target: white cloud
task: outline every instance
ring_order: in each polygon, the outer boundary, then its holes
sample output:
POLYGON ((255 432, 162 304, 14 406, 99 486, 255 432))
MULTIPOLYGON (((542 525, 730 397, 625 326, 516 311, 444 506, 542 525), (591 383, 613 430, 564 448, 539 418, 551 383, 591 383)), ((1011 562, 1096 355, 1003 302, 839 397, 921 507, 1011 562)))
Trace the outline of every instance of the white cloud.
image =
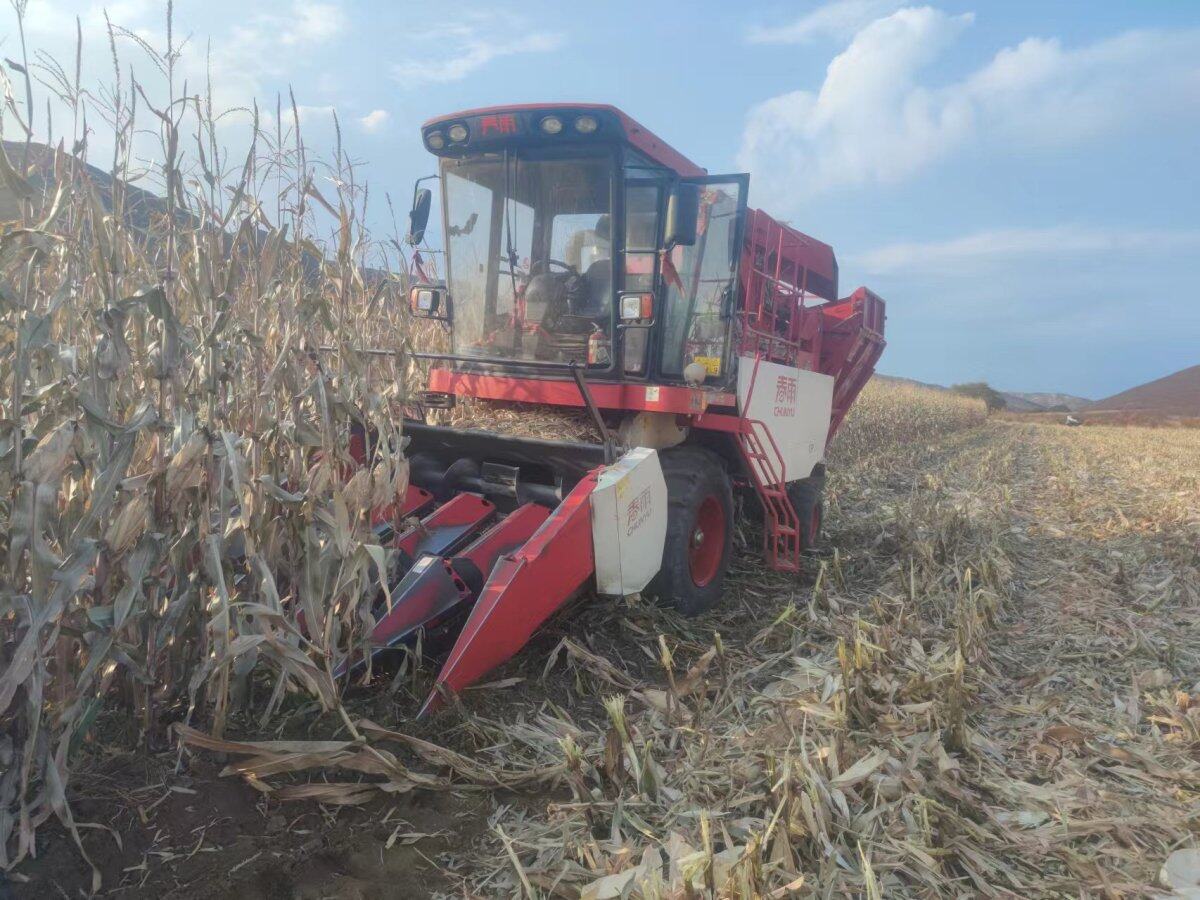
MULTIPOLYGON (((211 73, 214 109, 227 112, 219 118, 222 167, 241 164, 249 138, 247 108, 258 98, 263 119, 273 117, 276 92, 283 90, 284 128, 292 124, 286 85, 309 80, 325 64, 321 54, 349 28, 348 20, 338 4, 313 0, 275 0, 269 3, 245 4, 241 16, 227 16, 218 0, 174 4, 174 36, 179 56, 174 90, 203 95, 211 73)), ((30 0, 25 21, 32 63, 50 57, 73 73, 77 15, 81 24, 83 47, 81 82, 87 92, 88 159, 104 167, 111 158, 114 139, 103 108, 114 78, 105 11, 115 29, 123 92, 128 96, 131 69, 152 105, 162 109, 166 102, 166 83, 137 40, 165 52, 167 4, 162 0, 30 0)), ((141 186, 160 191, 151 162, 162 157, 157 123, 141 100, 131 148, 136 167, 151 171, 141 186)), ((301 106, 300 117, 313 130, 324 131, 331 127, 333 106, 301 106)), ((69 109, 52 100, 53 140, 71 140, 72 119, 69 109)), ((35 136, 39 141, 47 138, 46 89, 35 84, 35 136)), ((334 93, 317 89, 297 91, 298 101, 329 104, 334 93)), ((0 7, 0 42, 15 30, 15 12, 0 7)), ((195 153, 190 142, 184 148, 185 166, 194 163, 195 153)), ((193 126, 185 124, 185 134, 190 134, 193 126)))
POLYGON ((105 12, 114 24, 138 31, 140 26, 149 24, 163 26, 166 19, 165 4, 151 0, 116 0, 112 2, 100 2, 93 0, 82 3, 64 3, 59 0, 33 0, 27 6, 25 14, 25 30, 37 45, 42 44, 45 36, 68 37, 73 46, 76 33, 76 19, 78 15, 86 39, 91 31, 102 35, 105 12))
MULTIPOLYGON (((286 0, 271 3, 247 4, 244 14, 234 17, 219 15, 210 6, 176 3, 174 32, 177 48, 183 43, 177 69, 177 89, 186 82, 189 92, 203 92, 211 72, 215 108, 248 107, 256 97, 262 101, 272 100, 275 88, 293 81, 312 61, 316 52, 336 40, 349 28, 346 15, 338 4, 313 0, 286 0)), ((126 30, 162 52, 166 44, 166 3, 161 0, 33 0, 28 5, 25 22, 31 49, 47 53, 69 69, 75 52, 76 16, 80 21, 83 39, 83 84, 90 89, 111 83, 113 79, 105 12, 117 31, 117 50, 124 73, 132 66, 154 103, 161 104, 160 82, 136 41, 123 36, 126 30)), ((0 9, 0 30, 9 24, 8 14, 0 9)))
MULTIPOLYGON (((263 98, 268 83, 287 83, 295 79, 298 68, 311 61, 311 54, 331 43, 347 30, 347 22, 341 9, 333 4, 296 0, 281 11, 258 11, 233 24, 226 32, 214 31, 211 38, 212 63, 211 68, 217 105, 223 107, 245 105, 254 97, 263 98)), ((185 60, 194 81, 201 83, 208 68, 203 47, 193 46, 185 60)))
POLYGON ((828 67, 825 80, 818 92, 797 91, 770 99, 750 109, 739 159, 745 167, 768 180, 770 190, 808 194, 830 188, 876 181, 895 181, 928 164, 969 132, 970 110, 959 103, 949 103, 916 82, 916 76, 971 22, 971 16, 950 16, 928 7, 903 10, 867 25, 828 67))
POLYGON ((846 262, 865 272, 884 275, 953 276, 974 276, 1019 262, 1023 264, 1092 256, 1106 259, 1125 258, 1134 255, 1142 259, 1158 254, 1200 251, 1200 230, 1133 230, 1103 229, 1067 225, 1044 228, 1018 228, 989 230, 942 241, 892 243, 848 258, 846 262))
POLYGON ((415 58, 392 65, 392 74, 405 87, 416 87, 427 84, 456 82, 463 79, 498 58, 520 54, 551 52, 560 48, 565 41, 562 33, 547 31, 530 31, 525 22, 486 14, 472 14, 459 17, 455 23, 436 27, 411 35, 405 48, 423 48, 415 58))
POLYGON ((747 34, 747 40, 752 43, 773 44, 805 43, 820 37, 849 37, 866 24, 903 6, 903 0, 835 0, 819 6, 790 23, 777 27, 758 25, 752 27, 747 34))
POLYGON ((972 22, 971 15, 953 16, 929 7, 901 9, 862 28, 844 51, 831 61, 819 91, 794 91, 759 103, 749 111, 738 161, 759 176, 768 191, 797 199, 826 190, 898 182, 953 154, 981 145, 1002 153, 1070 146, 1136 123, 1175 117, 1200 109, 1200 31, 1134 31, 1078 48, 1065 48, 1058 40, 1031 38, 997 53, 987 64, 962 79, 943 85, 928 84, 919 77, 972 22))
POLYGON ((381 109, 375 109, 359 119, 359 123, 363 130, 369 133, 373 133, 379 131, 386 123, 390 117, 388 111, 381 109))
POLYGON ((337 36, 344 31, 346 24, 344 13, 337 5, 331 3, 309 2, 305 0, 298 0, 292 6, 292 13, 280 34, 280 43, 290 46, 325 42, 337 36))
POLYGON ((301 124, 311 124, 315 122, 331 121, 335 113, 335 108, 331 105, 311 105, 297 104, 295 112, 301 124))

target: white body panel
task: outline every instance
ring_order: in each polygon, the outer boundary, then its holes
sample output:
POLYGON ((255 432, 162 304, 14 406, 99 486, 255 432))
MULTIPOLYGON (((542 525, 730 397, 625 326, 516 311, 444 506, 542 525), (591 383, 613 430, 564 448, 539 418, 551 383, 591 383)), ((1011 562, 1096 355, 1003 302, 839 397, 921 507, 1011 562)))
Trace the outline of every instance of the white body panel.
MULTIPOLYGON (((831 416, 834 380, 832 376, 766 361, 758 362, 758 371, 748 410, 745 404, 756 364, 753 357, 743 356, 739 358, 738 379, 738 408, 747 418, 761 421, 770 431, 778 447, 785 466, 784 481, 790 481, 810 476, 814 466, 824 459, 831 416)), ((772 455, 769 442, 764 439, 768 455, 772 455)))
POLYGON ((657 452, 649 448, 639 447, 628 452, 601 474, 591 495, 591 508, 597 592, 601 594, 622 596, 642 591, 661 567, 667 524, 667 490, 657 452))

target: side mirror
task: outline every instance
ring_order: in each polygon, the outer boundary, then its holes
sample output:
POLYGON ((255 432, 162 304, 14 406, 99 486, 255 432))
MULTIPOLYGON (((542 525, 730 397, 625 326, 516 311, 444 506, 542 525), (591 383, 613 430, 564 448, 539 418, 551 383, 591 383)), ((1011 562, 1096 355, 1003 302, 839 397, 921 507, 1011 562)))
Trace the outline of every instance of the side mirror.
POLYGON ((410 219, 409 232, 407 236, 407 242, 411 245, 420 244, 423 240, 430 213, 432 200, 432 191, 427 188, 419 188, 414 193, 413 205, 409 215, 410 219))
POLYGON ((686 183, 678 183, 673 188, 669 197, 666 220, 665 236, 667 248, 679 245, 690 246, 696 243, 701 195, 701 185, 686 183))
POLYGON ((446 321, 451 319, 449 298, 443 287, 438 285, 419 284, 412 287, 410 291, 410 309, 413 315, 422 318, 446 321))

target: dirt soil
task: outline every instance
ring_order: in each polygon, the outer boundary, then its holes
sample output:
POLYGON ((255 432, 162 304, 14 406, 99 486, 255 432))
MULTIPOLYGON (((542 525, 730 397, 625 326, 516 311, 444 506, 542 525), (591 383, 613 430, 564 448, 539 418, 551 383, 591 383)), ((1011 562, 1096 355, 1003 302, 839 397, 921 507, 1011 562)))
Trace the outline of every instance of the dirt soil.
MULTIPOLYGON (((990 672, 968 720, 998 765, 1032 793, 1069 790, 1070 807, 1058 818, 1026 820, 1010 848, 1015 871, 1058 871, 1055 896, 1079 896, 1069 884, 1107 885, 1104 896, 1149 896, 1166 853, 1200 841, 1197 696, 1200 684, 1200 629, 1200 602, 1195 581, 1200 513, 1195 433, 1090 428, 1072 429, 994 421, 884 465, 863 467, 853 483, 832 481, 827 540, 819 555, 890 552, 875 525, 881 508, 903 510, 918 483, 935 475, 951 481, 987 452, 1007 458, 1005 523, 1016 542, 1019 570, 1013 609, 991 637, 990 672)), ((129 752, 98 738, 71 787, 87 851, 103 872, 103 895, 127 897, 345 898, 463 896, 480 855, 498 852, 490 821, 513 812, 542 816, 550 799, 540 793, 414 793, 386 796, 356 809, 275 802, 235 777, 220 777, 222 762, 207 754, 129 752)), ((471 713, 514 722, 531 718, 547 703, 569 710, 577 720, 603 716, 597 696, 567 678, 541 677, 549 653, 564 635, 626 670, 639 682, 663 684, 653 645, 659 632, 689 639, 718 629, 731 647, 746 641, 790 602, 805 603, 813 578, 791 579, 761 570, 753 554, 755 534, 744 533, 725 608, 704 619, 688 621, 646 607, 583 601, 557 620, 518 658, 494 676, 493 687, 466 696, 471 713)), ((48 828, 37 858, 0 885, 0 897, 86 896, 91 872, 63 832, 48 828)), ((451 711, 426 724, 406 722, 413 698, 384 684, 353 699, 361 714, 461 750, 470 749, 451 711)), ((336 735, 338 722, 321 719, 310 737, 336 735)), ((977 890, 961 882, 945 885, 947 897, 977 890)), ((997 886, 995 896, 1018 896, 997 886)))
MULTIPOLYGON (((425 897, 435 890, 451 890, 455 882, 445 866, 457 848, 476 839, 491 807, 480 798, 450 794, 413 795, 342 810, 306 804, 268 803, 241 780, 219 777, 220 765, 199 759, 181 775, 173 774, 174 752, 153 757, 129 753, 114 755, 77 781, 76 819, 93 824, 85 830, 85 848, 102 871, 104 896, 193 898, 234 895, 249 900, 334 897, 347 898, 425 897), (432 864, 429 856, 447 854, 441 865, 432 864)), ((37 859, 20 869, 11 887, 17 897, 86 897, 92 874, 69 839, 56 828, 37 859)))

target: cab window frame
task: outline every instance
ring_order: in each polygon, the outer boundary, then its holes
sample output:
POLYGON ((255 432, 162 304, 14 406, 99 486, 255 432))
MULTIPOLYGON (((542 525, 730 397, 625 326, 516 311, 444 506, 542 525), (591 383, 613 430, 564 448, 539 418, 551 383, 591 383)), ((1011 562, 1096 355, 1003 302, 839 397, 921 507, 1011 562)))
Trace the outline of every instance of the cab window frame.
MULTIPOLYGON (((607 164, 609 221, 617 218, 617 211, 623 209, 624 161, 619 145, 599 143, 582 146, 544 147, 540 146, 524 147, 511 151, 491 152, 460 160, 443 157, 439 171, 443 176, 459 166, 471 166, 475 161, 509 163, 516 157, 516 165, 523 161, 569 161, 576 158, 602 160, 607 164)), ((503 248, 503 232, 506 225, 502 221, 490 231, 491 257, 486 274, 488 296, 494 311, 499 299, 499 256, 503 248)), ((490 357, 483 355, 467 359, 465 355, 458 367, 465 371, 502 371, 513 365, 519 366, 531 362, 518 357, 490 357)), ((591 376, 606 380, 621 376, 618 352, 610 352, 608 364, 601 366, 585 366, 584 370, 591 376)), ((548 254, 554 216, 536 218, 532 226, 534 248, 544 244, 548 254)), ((608 333, 611 346, 615 348, 615 338, 620 320, 616 290, 612 289, 608 304, 608 333)), ((610 255, 610 284, 616 285, 623 269, 614 245, 610 255)), ((491 219, 499 215, 502 219, 508 198, 501 199, 497 193, 491 219)), ((449 193, 443 189, 441 201, 444 221, 449 214, 449 193)), ((448 276, 453 270, 453 258, 448 241, 445 251, 448 276)), ((452 335, 451 346, 457 348, 457 340, 452 335)), ((451 322, 449 328, 457 330, 457 323, 451 322)))

